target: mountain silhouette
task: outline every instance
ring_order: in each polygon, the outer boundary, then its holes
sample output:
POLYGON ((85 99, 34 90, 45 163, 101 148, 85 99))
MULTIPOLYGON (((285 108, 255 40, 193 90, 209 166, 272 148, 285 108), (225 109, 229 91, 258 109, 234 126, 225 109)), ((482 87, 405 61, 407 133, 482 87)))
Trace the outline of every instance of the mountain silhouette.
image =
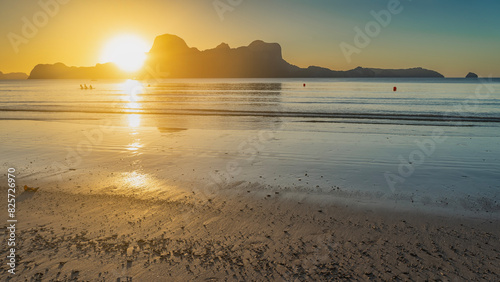
POLYGON ((281 46, 276 43, 268 43, 258 40, 253 42, 248 46, 231 49, 227 44, 223 43, 213 49, 201 51, 195 48, 189 48, 182 38, 172 35, 166 34, 157 37, 148 55, 147 65, 155 69, 159 69, 162 73, 166 73, 170 77, 184 77, 207 78, 214 77, 218 78, 229 77, 289 77, 301 69, 286 62, 282 57, 281 46))
POLYGON ((291 64, 283 59, 281 46, 277 43, 269 43, 259 40, 254 41, 247 46, 232 48, 227 44, 223 43, 212 49, 201 51, 196 48, 189 47, 183 39, 177 36, 169 34, 165 34, 156 37, 152 47, 148 53, 147 59, 142 70, 131 75, 119 70, 113 63, 99 64, 94 67, 69 67, 61 63, 50 65, 38 65, 32 70, 29 78, 130 78, 135 77, 144 78, 154 76, 173 78, 247 78, 328 77, 445 77, 438 72, 421 68, 401 69, 383 69, 358 67, 347 71, 336 71, 321 67, 313 66, 302 68, 291 64))
POLYGON ((39 64, 34 67, 29 76, 29 79, 99 79, 105 79, 128 78, 130 75, 122 71, 113 63, 99 64, 93 67, 69 67, 62 63, 56 63, 54 64, 39 64))
POLYGON ((24 73, 19 72, 11 73, 4 73, 0 71, 0 80, 20 80, 27 79, 28 77, 28 75, 24 73))
POLYGON ((223 43, 213 49, 200 51, 196 48, 190 48, 181 37, 167 34, 156 37, 148 56, 147 66, 152 69, 158 70, 166 76, 176 78, 188 77, 193 78, 228 78, 289 77, 445 77, 437 72, 420 68, 402 69, 398 70, 386 69, 364 68, 360 67, 347 71, 335 71, 325 68, 314 66, 306 68, 300 68, 287 62, 283 59, 281 46, 277 43, 266 43, 260 40, 256 40, 246 47, 230 48, 228 44, 223 43))

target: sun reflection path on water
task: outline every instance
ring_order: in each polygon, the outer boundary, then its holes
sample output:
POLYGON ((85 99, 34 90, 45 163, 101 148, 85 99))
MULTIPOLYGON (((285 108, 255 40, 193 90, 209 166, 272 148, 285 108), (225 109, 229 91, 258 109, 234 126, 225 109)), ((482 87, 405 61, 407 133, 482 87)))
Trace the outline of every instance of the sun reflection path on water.
POLYGON ((132 80, 128 79, 121 86, 122 91, 127 95, 123 98, 126 103, 124 111, 131 114, 127 115, 128 122, 128 126, 133 129, 139 127, 141 123, 141 118, 140 113, 142 109, 142 105, 139 102, 143 99, 140 95, 144 93, 144 87, 142 83, 136 80, 132 80))
POLYGON ((141 125, 141 114, 142 106, 140 102, 142 99, 141 95, 144 93, 144 86, 140 81, 134 80, 129 79, 120 85, 122 91, 126 94, 122 99, 126 102, 124 110, 127 114, 127 118, 126 122, 130 130, 130 134, 134 139, 127 145, 126 149, 134 154, 140 154, 138 150, 144 146, 137 137, 138 133, 139 135, 138 129, 141 125))
POLYGON ((123 83, 119 86, 125 95, 122 99, 126 102, 126 107, 125 105, 124 111, 128 113, 140 113, 142 108, 140 102, 142 99, 141 95, 143 94, 145 89, 143 85, 140 81, 128 79, 123 83))
POLYGON ((150 181, 148 175, 140 173, 136 171, 132 171, 134 172, 124 173, 124 175, 123 180, 126 185, 133 188, 144 188, 150 181))
POLYGON ((112 193, 147 199, 172 199, 172 197, 180 198, 184 199, 187 194, 185 189, 180 187, 176 184, 168 183, 163 180, 159 179, 157 175, 149 173, 145 173, 141 168, 121 173, 114 179, 112 187, 114 187, 112 193))
POLYGON ((141 116, 138 114, 129 114, 127 115, 128 121, 128 127, 130 128, 130 132, 129 133, 132 138, 130 142, 126 147, 126 149, 135 155, 140 155, 139 149, 143 147, 143 145, 141 141, 138 129, 140 127, 141 121, 141 116))
MULTIPOLYGON (((142 146, 144 145, 139 142, 135 142, 130 144, 128 144, 126 149, 135 153, 139 153, 137 152, 140 148, 144 147, 142 146)), ((140 139, 136 140, 139 141, 140 141, 140 139)))
POLYGON ((127 117, 128 121, 128 125, 129 127, 134 129, 139 127, 141 123, 141 115, 139 114, 128 114, 127 117))
POLYGON ((128 96, 127 100, 130 102, 137 102, 141 100, 141 99, 140 95, 144 93, 144 87, 142 83, 140 81, 127 79, 121 86, 121 88, 128 96))

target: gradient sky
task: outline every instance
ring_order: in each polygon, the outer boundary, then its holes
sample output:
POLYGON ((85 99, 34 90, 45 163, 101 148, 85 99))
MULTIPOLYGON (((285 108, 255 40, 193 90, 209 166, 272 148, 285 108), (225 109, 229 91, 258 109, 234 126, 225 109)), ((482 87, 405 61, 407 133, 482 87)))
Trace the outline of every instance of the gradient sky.
MULTIPOLYGON (((464 77, 470 70, 482 76, 492 75, 500 78, 500 0, 471 1, 467 0, 400 0, 403 12, 393 16, 390 24, 382 29, 379 34, 348 63, 339 46, 343 42, 354 45, 355 27, 363 29, 373 18, 370 12, 387 9, 388 0, 244 0, 231 11, 226 12, 222 21, 211 0, 174 1, 164 0, 65 0, 59 11, 49 18, 47 25, 40 27, 34 37, 19 46, 19 53, 15 52, 8 38, 9 33, 22 34, 23 16, 32 21, 34 15, 42 10, 38 2, 55 2, 55 0, 25 1, 13 0, 1 0, 0 5, 0 71, 7 72, 19 71, 28 73, 36 64, 62 62, 68 65, 91 66, 97 64, 103 48, 109 39, 118 34, 137 34, 151 45, 156 35, 170 33, 182 37, 188 45, 202 50, 214 47, 224 41, 232 47, 247 45, 255 39, 281 43, 284 59, 303 68, 313 64, 341 71, 359 66, 386 68, 405 68, 418 66, 435 70, 449 77, 464 77)), ((231 2, 227 0, 215 0, 224 3, 231 2)))

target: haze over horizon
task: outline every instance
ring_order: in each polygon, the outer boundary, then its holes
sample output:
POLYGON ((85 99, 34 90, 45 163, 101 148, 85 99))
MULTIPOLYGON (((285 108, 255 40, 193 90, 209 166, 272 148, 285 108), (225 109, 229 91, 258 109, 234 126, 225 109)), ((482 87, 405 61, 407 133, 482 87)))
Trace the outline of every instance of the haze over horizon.
POLYGON ((470 70, 480 75, 500 77, 500 64, 498 27, 500 22, 496 14, 500 7, 500 3, 493 1, 472 2, 468 1, 400 1, 398 13, 392 14, 387 26, 381 26, 377 35, 370 38, 370 42, 347 60, 340 47, 343 42, 355 46, 356 26, 362 30, 371 22, 375 21, 372 11, 376 13, 387 10, 389 1, 356 0, 352 1, 287 1, 283 0, 267 1, 204 1, 198 0, 186 2, 149 0, 145 1, 113 0, 103 2, 95 0, 84 1, 41 0, 29 4, 10 1, 0 3, 0 33, 5 37, 0 43, 0 72, 29 72, 36 64, 62 62, 71 66, 92 66, 103 61, 102 51, 112 38, 125 34, 141 38, 150 48, 156 36, 166 33, 175 34, 183 38, 190 47, 196 47, 202 50, 214 48, 224 41, 232 47, 245 46, 255 40, 279 43, 283 48, 283 56, 285 60, 300 67, 315 65, 337 70, 348 70, 356 67, 397 68, 422 67, 438 71, 448 77, 464 77, 470 70), (22 34, 27 22, 34 24, 35 29, 27 38, 22 34), (12 33, 25 39, 13 48, 12 33), (53 13, 46 13, 42 6, 51 7, 53 13))

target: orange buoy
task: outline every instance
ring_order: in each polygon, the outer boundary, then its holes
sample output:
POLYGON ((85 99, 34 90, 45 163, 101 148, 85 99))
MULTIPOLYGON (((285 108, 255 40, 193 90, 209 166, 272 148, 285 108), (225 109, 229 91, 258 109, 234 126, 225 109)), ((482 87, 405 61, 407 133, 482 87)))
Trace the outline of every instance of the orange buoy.
POLYGON ((397 91, 397 87, 395 85, 393 88, 394 93, 395 92, 397 91))

